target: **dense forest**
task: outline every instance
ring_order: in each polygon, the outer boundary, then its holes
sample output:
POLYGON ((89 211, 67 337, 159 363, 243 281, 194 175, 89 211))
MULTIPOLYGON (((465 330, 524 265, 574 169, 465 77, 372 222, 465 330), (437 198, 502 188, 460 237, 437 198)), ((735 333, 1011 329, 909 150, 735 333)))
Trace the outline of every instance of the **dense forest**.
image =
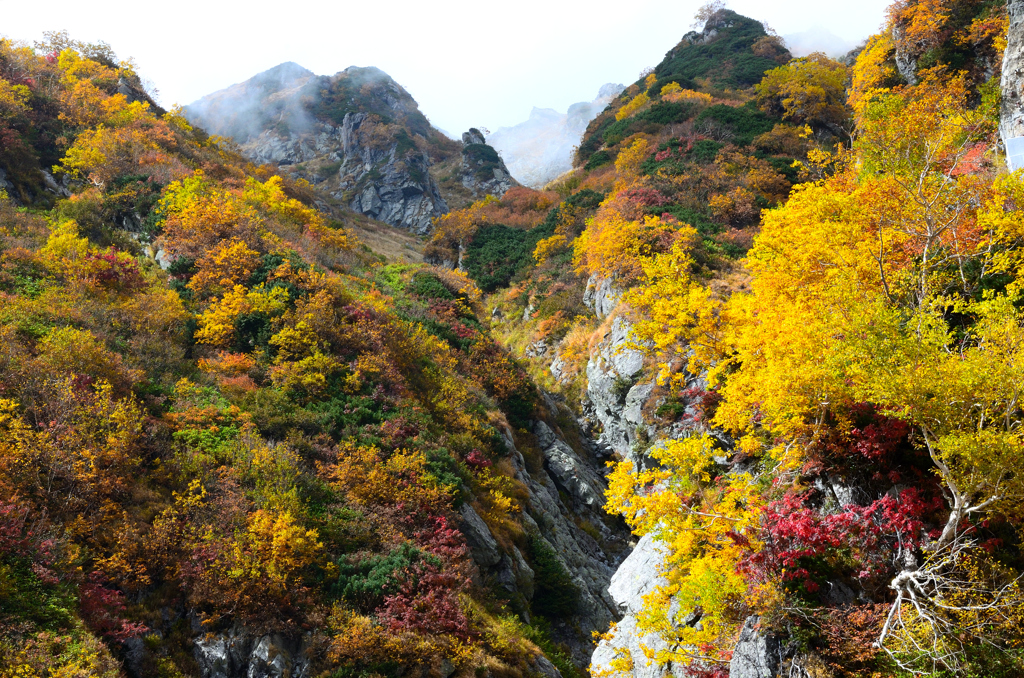
MULTIPOLYGON (((519 186, 436 217, 424 241, 344 208, 288 167, 253 163, 237 145, 154 103, 129 60, 58 32, 33 45, 0 39, 0 678, 117 676, 314 676, 342 678, 692 677, 1011 676, 1024 675, 1024 567, 1019 542, 1024 468, 1024 174, 1008 170, 999 125, 1017 80, 1000 69, 1020 27, 1000 0, 896 0, 881 32, 841 60, 818 54, 794 58, 770 27, 712 3, 698 13, 699 25, 609 104, 582 135, 573 170, 539 191, 519 186), (428 263, 401 261, 387 243, 416 242, 428 263)), ((354 86, 329 109, 342 126, 360 106, 354 86)), ((424 138, 438 136, 416 109, 424 138)))

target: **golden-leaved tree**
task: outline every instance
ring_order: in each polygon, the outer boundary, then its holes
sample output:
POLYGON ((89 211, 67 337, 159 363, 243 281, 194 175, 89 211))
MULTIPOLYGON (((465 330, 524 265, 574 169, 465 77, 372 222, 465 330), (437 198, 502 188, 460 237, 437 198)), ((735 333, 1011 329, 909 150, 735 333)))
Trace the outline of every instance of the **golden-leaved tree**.
POLYGON ((662 661, 724 661, 723 644, 751 612, 767 620, 784 618, 819 590, 821 568, 859 563, 858 580, 887 605, 873 627, 874 641, 894 665, 908 671, 961 670, 989 651, 1020 648, 1024 601, 1018 587, 1019 563, 1001 548, 991 525, 1003 525, 1001 536, 1016 535, 1024 492, 1021 390, 1024 383, 1024 315, 1021 311, 1024 233, 1024 177, 999 171, 993 164, 994 121, 972 103, 965 78, 938 68, 913 87, 871 92, 858 101, 858 141, 852 150, 811 154, 831 175, 795 189, 785 206, 767 212, 746 264, 751 276, 750 291, 720 298, 690 276, 689 253, 680 244, 646 262, 641 283, 626 296, 639 318, 634 334, 657 356, 663 378, 682 390, 684 360, 693 374, 704 372, 718 402, 713 421, 738 441, 730 454, 706 436, 673 442, 654 454, 662 468, 636 475, 626 462, 613 472, 609 505, 642 533, 653 532, 668 545, 667 585, 648 598, 640 629, 660 633, 672 647, 655 657, 662 661), (909 493, 896 488, 867 504, 801 504, 824 467, 841 468, 860 452, 876 464, 886 448, 923 459, 920 487, 909 493), (888 443, 864 443, 863 412, 872 412, 874 433, 891 437, 888 443), (749 459, 741 471, 715 465, 726 453, 749 459), (686 617, 695 611, 709 622, 695 626, 686 617), (873 560, 860 552, 867 543, 879 550, 873 560))

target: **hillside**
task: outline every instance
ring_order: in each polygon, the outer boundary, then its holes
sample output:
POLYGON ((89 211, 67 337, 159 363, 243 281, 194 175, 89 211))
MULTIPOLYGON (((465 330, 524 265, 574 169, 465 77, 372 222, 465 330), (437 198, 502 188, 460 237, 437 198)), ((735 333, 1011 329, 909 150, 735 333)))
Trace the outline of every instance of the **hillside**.
POLYGON ((795 59, 762 23, 710 3, 699 11, 702 30, 691 32, 590 121, 571 169, 539 191, 517 184, 478 128, 453 141, 433 130, 410 95, 381 70, 355 67, 326 78, 289 62, 205 99, 190 112, 159 109, 131 65, 106 46, 51 33, 35 47, 0 39, 0 678, 862 678, 1024 676, 1024 513, 1024 172, 1009 172, 1007 153, 1023 135, 1024 2, 899 0, 879 33, 841 61, 817 53, 795 59))
MULTIPOLYGON (((310 184, 270 165, 255 165, 221 140, 190 124, 180 110, 158 111, 108 48, 64 39, 39 50, 0 40, 0 132, 5 140, 2 169, 14 191, 0 193, 0 676, 256 676, 421 675, 575 676, 589 659, 591 633, 604 630, 617 614, 605 591, 615 564, 625 555, 625 527, 600 509, 604 486, 587 440, 564 405, 544 394, 490 334, 477 287, 464 275, 414 263, 413 237, 333 205, 310 184), (40 166, 54 167, 46 182, 32 177, 40 166)), ((307 74, 287 66, 264 79, 263 92, 301 85, 307 74)))
POLYGON ((1006 64, 1020 59, 1020 7, 971 2, 942 5, 901 1, 890 10, 889 21, 848 66, 819 54, 793 60, 759 23, 720 9, 590 123, 573 172, 541 192, 518 191, 444 216, 426 249, 427 258, 461 268, 487 292, 495 332, 539 382, 568 399, 603 454, 614 460, 607 509, 625 518, 640 541, 611 579, 610 592, 626 616, 602 640, 592 658, 592 675, 652 678, 666 674, 704 676, 1017 676, 1024 670, 1016 621, 1021 611, 1018 504, 1024 492, 1016 478, 1024 451, 1020 425, 1021 256, 1024 234, 1020 176, 1007 174, 996 126, 1020 133, 1019 73, 998 67, 1007 44, 1006 64))
POLYGON ((450 204, 459 208, 488 193, 499 197, 515 183, 499 156, 483 141, 459 144, 432 127, 408 92, 380 69, 351 67, 330 77, 314 75, 296 64, 285 63, 224 90, 203 97, 185 108, 186 118, 211 132, 234 139, 242 154, 257 164, 270 163, 283 168, 292 176, 305 179, 335 203, 388 224, 422 234, 430 230, 432 220, 448 211, 450 204))

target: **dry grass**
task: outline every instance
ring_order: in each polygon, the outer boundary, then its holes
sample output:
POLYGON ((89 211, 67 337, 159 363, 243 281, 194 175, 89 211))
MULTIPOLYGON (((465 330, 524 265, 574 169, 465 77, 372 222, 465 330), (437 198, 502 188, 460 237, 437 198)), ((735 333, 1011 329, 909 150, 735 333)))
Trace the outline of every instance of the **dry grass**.
POLYGON ((422 263, 423 257, 424 239, 406 230, 394 227, 387 224, 370 219, 362 215, 354 215, 347 219, 345 225, 360 242, 368 247, 375 253, 384 257, 390 262, 413 263, 422 263))

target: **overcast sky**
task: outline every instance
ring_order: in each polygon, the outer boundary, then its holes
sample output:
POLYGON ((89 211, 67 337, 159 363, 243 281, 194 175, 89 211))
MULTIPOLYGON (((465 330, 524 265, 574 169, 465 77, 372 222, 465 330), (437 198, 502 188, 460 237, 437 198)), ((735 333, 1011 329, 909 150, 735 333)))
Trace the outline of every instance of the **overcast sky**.
MULTIPOLYGON (((184 104, 286 61, 294 61, 319 74, 332 74, 351 65, 381 67, 412 94, 434 125, 456 135, 474 125, 494 129, 526 120, 533 106, 565 111, 570 104, 592 99, 604 82, 632 83, 643 68, 656 65, 690 28, 694 13, 704 0, 517 0, 485 3, 454 0, 319 2, 312 0, 229 2, 221 0, 176 0, 168 3, 143 0, 45 0, 0 0, 0 35, 24 41, 39 40, 43 31, 67 29, 76 40, 108 42, 121 58, 134 57, 142 76, 156 85, 162 105, 184 104)), ((877 31, 890 0, 728 0, 727 7, 772 25, 783 36, 820 27, 853 44, 877 31)))

